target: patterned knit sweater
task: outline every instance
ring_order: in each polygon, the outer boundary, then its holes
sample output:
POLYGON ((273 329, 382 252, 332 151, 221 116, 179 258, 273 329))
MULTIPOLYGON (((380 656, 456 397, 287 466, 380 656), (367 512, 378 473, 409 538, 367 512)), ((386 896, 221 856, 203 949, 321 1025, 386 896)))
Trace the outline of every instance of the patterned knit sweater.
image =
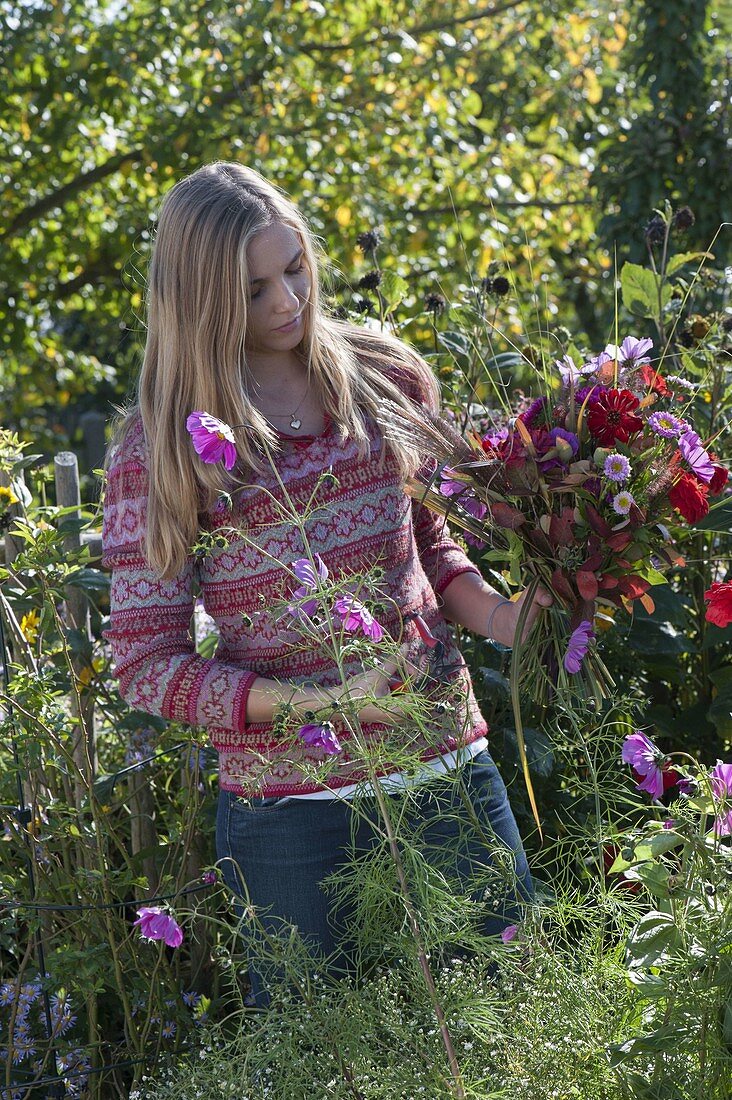
MULTIPOLYGON (((377 617, 387 633, 409 642, 409 658, 423 665, 426 652, 413 623, 401 617, 418 611, 446 647, 445 661, 459 700, 438 723, 435 737, 394 726, 364 725, 367 738, 407 737, 424 761, 484 736, 487 727, 478 709, 465 665, 449 628, 438 609, 437 597, 460 572, 477 572, 439 518, 406 496, 394 462, 387 457, 381 465, 379 432, 371 429, 371 456, 361 459, 354 441, 341 441, 334 425, 327 423, 321 436, 282 437, 275 467, 235 494, 232 512, 201 515, 202 530, 234 526, 245 534, 228 534, 228 544, 197 558, 191 555, 180 575, 163 581, 148 567, 143 554, 148 483, 142 426, 133 427, 111 458, 104 507, 104 563, 112 570, 110 623, 105 635, 112 649, 121 695, 133 708, 206 729, 219 755, 221 787, 240 794, 293 795, 351 784, 364 776, 363 766, 351 758, 347 731, 338 730, 343 749, 325 779, 313 766, 324 759, 322 751, 276 731, 270 723, 247 722, 247 694, 256 677, 331 685, 340 682, 332 655, 318 643, 303 644, 303 635, 286 611, 286 602, 296 586, 288 566, 306 554, 298 528, 286 519, 292 505, 303 515, 317 485, 316 496, 305 521, 310 553, 319 555, 337 581, 378 568, 382 609, 377 617), (196 590, 221 634, 214 658, 197 655, 190 627, 196 590), (280 481, 292 503, 286 505, 280 481)), ((378 769, 383 775, 395 770, 387 755, 378 769)), ((359 660, 345 665, 348 676, 360 672, 359 660)))

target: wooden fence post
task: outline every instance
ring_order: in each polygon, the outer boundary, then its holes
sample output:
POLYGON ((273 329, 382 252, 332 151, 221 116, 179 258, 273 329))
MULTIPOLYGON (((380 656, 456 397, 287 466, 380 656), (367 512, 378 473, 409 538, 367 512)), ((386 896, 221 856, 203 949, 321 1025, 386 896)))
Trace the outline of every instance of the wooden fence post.
MULTIPOLYGON (((76 781, 75 786, 77 808, 81 807, 88 795, 93 782, 96 769, 96 756, 93 695, 84 688, 84 677, 92 674, 88 661, 82 654, 72 656, 72 665, 81 702, 78 733, 73 746, 74 760, 85 782, 76 781)), ((61 452, 54 458, 54 465, 57 506, 74 510, 67 514, 69 519, 80 519, 81 513, 78 462, 74 452, 61 452)), ((65 599, 68 627, 78 631, 84 641, 92 642, 88 600, 86 594, 79 588, 70 585, 66 592, 65 599)), ((65 535, 63 546, 66 552, 73 553, 81 547, 81 537, 79 531, 71 531, 65 535)), ((72 692, 72 705, 75 705, 75 698, 72 692)))

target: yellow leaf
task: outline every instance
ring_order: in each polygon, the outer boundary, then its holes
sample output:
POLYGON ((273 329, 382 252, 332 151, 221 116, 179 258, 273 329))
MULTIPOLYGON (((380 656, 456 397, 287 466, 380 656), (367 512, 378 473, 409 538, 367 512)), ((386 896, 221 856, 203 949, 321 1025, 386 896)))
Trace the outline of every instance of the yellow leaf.
POLYGON ((352 217, 352 212, 350 207, 344 204, 343 204, 337 208, 335 216, 339 226, 346 227, 351 223, 352 217))
POLYGON ((589 103, 596 104, 602 99, 602 88, 595 72, 591 69, 587 69, 584 74, 585 88, 585 94, 589 103))
POLYGON ((266 155, 270 149, 270 139, 268 133, 262 132, 257 138, 254 145, 255 152, 260 155, 266 155))

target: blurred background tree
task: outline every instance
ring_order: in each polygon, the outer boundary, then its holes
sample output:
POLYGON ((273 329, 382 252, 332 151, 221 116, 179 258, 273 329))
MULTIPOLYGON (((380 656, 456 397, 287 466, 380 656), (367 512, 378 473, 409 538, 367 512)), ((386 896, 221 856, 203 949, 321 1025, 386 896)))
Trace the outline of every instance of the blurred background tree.
MULTIPOLYGON (((128 393, 144 340, 144 277, 156 212, 164 193, 178 179, 213 158, 248 162, 284 187, 302 206, 333 259, 333 301, 348 309, 359 295, 351 290, 369 265, 355 238, 371 226, 384 230, 383 267, 392 267, 408 280, 404 306, 413 339, 429 331, 422 303, 430 291, 452 298, 499 260, 509 263, 519 286, 537 289, 544 323, 563 324, 596 345, 611 333, 613 248, 632 253, 643 246, 642 228, 660 194, 679 194, 692 205, 710 238, 727 211, 709 195, 728 157, 729 58, 723 58, 724 22, 708 5, 683 2, 665 24, 660 0, 634 5, 607 0, 583 4, 457 0, 448 10, 437 0, 337 0, 247 0, 243 3, 155 4, 149 1, 46 0, 5 6, 5 33, 0 47, 4 77, 1 183, 5 210, 0 267, 0 368, 5 422, 53 451, 79 440, 79 418, 94 408, 105 414, 128 393), (665 95, 664 126, 688 156, 678 163, 673 149, 653 150, 642 135, 665 95)), ((527 326, 509 304, 504 322, 518 334, 527 326)))

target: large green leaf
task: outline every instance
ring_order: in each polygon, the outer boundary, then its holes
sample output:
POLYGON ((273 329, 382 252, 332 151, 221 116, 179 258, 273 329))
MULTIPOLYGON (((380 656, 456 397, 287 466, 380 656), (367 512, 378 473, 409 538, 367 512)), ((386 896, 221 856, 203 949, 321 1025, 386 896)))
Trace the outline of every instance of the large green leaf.
POLYGON ((631 932, 626 945, 626 952, 629 965, 633 967, 649 967, 655 965, 670 952, 681 948, 682 944, 681 936, 672 916, 668 914, 653 910, 642 916, 631 932))

